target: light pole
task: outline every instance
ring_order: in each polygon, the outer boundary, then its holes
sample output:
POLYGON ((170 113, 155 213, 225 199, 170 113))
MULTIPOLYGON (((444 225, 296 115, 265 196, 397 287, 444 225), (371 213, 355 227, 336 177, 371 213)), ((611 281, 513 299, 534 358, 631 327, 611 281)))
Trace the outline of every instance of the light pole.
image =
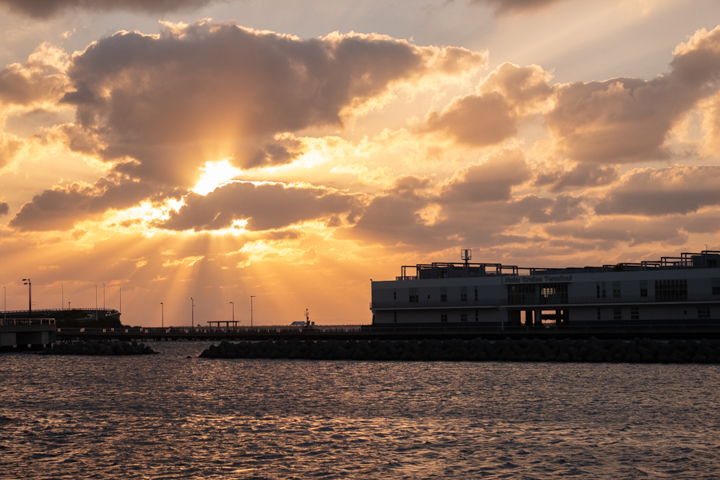
POLYGON ((61 285, 61 310, 65 309, 64 308, 64 287, 65 286, 61 285))
POLYGON ((29 289, 29 318, 33 317, 32 316, 32 311, 31 292, 31 280, 32 279, 28 278, 27 279, 23 279, 24 285, 28 285, 29 289))
POLYGON ((6 298, 6 288, 7 287, 3 286, 4 294, 4 320, 6 324, 7 317, 6 298))
POLYGON ((251 319, 250 317, 251 323, 251 328, 253 325, 253 298, 256 297, 252 295, 250 296, 251 302, 251 319))
POLYGON ((119 285, 119 312, 121 315, 122 311, 122 285, 119 285))
POLYGON ((234 324, 234 302, 230 301, 232 302, 228 302, 232 305, 232 320, 234 324))
POLYGON ((71 303, 72 302, 68 301, 68 310, 71 310, 71 303))
POLYGON ((105 287, 105 283, 103 283, 103 309, 106 310, 106 304, 105 287))
POLYGON ((163 302, 160 302, 161 308, 161 328, 164 328, 164 306, 163 302))
POLYGON ((194 300, 191 296, 191 326, 194 330, 194 300))
POLYGON ((96 312, 96 316, 95 318, 97 322, 98 318, 98 295, 97 284, 95 284, 95 290, 96 290, 95 294, 96 312))

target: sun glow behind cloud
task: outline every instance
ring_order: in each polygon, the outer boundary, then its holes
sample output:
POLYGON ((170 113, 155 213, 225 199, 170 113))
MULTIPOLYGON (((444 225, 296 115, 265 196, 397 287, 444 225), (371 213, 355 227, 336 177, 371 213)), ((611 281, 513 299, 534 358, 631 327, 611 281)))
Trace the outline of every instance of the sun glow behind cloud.
POLYGON ((196 193, 204 196, 211 192, 217 188, 243 173, 242 170, 232 166, 229 159, 225 159, 217 162, 206 162, 205 166, 200 168, 203 173, 198 181, 192 191, 196 193))

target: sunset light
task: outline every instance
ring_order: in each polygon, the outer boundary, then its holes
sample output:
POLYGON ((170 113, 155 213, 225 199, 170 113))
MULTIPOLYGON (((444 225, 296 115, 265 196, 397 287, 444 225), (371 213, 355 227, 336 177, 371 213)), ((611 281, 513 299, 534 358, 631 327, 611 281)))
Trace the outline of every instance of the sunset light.
POLYGON ((718 479, 718 404, 720 352, 720 0, 0 0, 0 427, 1 479, 472 479, 718 479))
POLYGON ((216 162, 206 162, 204 167, 199 168, 203 173, 192 191, 201 195, 206 195, 236 177, 242 174, 242 170, 232 166, 229 159, 216 162))
MULTIPOLYGON (((716 2, 646 1, 481 0, 462 2, 430 2, 421 9, 408 2, 355 9, 342 2, 329 11, 302 3, 274 2, 257 9, 248 2, 204 0, 157 2, 55 0, 37 3, 0 0, 3 47, 0 59, 0 233, 8 309, 25 306, 22 278, 32 277, 35 307, 58 306, 59 285, 122 284, 124 322, 152 326, 161 320, 146 314, 159 300, 178 323, 190 323, 185 298, 194 298, 193 316, 203 322, 225 319, 229 302, 258 296, 258 322, 284 324, 309 307, 316 322, 371 323, 369 279, 395 279, 400 265, 457 261, 460 248, 472 248, 475 261, 546 267, 636 262, 686 251, 720 248, 719 143, 720 41, 720 7, 716 2)), ((84 296, 74 305, 91 308, 95 300, 84 296)))

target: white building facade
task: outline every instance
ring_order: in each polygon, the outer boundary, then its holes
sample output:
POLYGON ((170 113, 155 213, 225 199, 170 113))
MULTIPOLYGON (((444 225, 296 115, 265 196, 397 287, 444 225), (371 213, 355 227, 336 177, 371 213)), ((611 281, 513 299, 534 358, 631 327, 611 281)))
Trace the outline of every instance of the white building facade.
POLYGON ((453 324, 499 329, 524 326, 580 326, 667 325, 684 326, 720 323, 720 252, 683 253, 680 257, 664 257, 659 261, 576 268, 544 269, 468 262, 470 255, 466 249, 463 263, 436 263, 402 267, 402 273, 393 281, 372 281, 372 298, 373 326, 453 324))

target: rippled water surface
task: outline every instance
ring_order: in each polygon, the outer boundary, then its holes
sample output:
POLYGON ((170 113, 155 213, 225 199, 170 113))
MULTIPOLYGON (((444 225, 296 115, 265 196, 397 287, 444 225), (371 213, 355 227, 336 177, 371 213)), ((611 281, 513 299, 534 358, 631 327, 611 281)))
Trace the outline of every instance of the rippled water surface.
POLYGON ((133 357, 42 356, 29 354, 0 354, 0 478, 409 478, 551 478, 717 478, 720 471, 720 366, 708 365, 396 362, 195 359, 210 344, 197 342, 149 344, 161 355, 133 357))

